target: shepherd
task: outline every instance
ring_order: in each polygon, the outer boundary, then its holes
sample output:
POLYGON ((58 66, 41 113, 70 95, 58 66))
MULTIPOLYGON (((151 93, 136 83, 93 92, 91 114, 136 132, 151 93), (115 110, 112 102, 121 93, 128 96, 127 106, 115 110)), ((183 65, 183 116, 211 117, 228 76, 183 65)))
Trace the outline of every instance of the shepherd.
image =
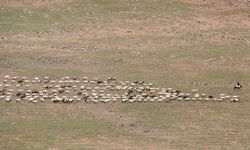
POLYGON ((241 86, 240 82, 237 82, 235 86, 234 85, 234 90, 240 90, 242 88, 242 84, 241 86))

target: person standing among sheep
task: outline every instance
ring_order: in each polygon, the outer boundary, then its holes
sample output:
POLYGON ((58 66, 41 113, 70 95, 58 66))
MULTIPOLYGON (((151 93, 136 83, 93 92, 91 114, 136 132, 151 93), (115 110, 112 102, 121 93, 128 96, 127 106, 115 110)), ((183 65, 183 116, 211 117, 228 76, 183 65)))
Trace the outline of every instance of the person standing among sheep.
POLYGON ((242 88, 242 84, 241 86, 240 81, 239 83, 238 81, 234 87, 235 90, 240 90, 242 88))

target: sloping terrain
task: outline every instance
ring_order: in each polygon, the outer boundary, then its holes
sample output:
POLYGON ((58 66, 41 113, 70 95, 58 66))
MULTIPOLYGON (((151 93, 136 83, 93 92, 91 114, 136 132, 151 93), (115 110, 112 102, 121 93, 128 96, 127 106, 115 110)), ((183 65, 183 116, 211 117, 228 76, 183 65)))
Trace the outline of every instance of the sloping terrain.
POLYGON ((162 87, 172 87, 189 93, 191 89, 196 88, 206 93, 215 94, 224 93, 241 96, 241 103, 205 103, 201 102, 145 104, 68 104, 50 104, 10 103, 0 102, 0 149, 8 150, 15 149, 46 149, 50 150, 73 149, 190 149, 249 149, 250 141, 249 85, 250 63, 250 0, 244 0, 135 0, 41 0, 0 0, 0 75, 39 77, 48 75, 53 77, 72 76, 82 76, 97 77, 105 79, 112 76, 122 80, 144 80, 148 82, 153 82, 162 87), (235 91, 231 88, 238 80, 243 84, 243 90, 235 91))

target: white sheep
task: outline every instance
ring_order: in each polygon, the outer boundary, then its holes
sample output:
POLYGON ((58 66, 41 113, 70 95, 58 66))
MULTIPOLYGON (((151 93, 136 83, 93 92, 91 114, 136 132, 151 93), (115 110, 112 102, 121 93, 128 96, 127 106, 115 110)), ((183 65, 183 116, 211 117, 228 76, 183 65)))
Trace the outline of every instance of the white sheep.
POLYGON ((28 88, 31 86, 28 84, 26 84, 25 87, 28 88))
POLYGON ((10 87, 10 85, 8 84, 4 84, 5 89, 6 88, 10 87))
POLYGON ((24 76, 23 75, 22 79, 25 80, 28 78, 24 76))
POLYGON ((181 101, 182 99, 183 101, 183 97, 178 97, 177 100, 181 101))
POLYGON ((8 75, 5 75, 4 77, 5 79, 9 79, 12 78, 8 75))
POLYGON ((200 96, 200 94, 196 93, 195 95, 194 93, 194 98, 199 98, 200 96))
POLYGON ((11 96, 6 96, 5 99, 6 102, 10 102, 12 100, 11 96))
POLYGON ((16 80, 12 80, 9 82, 13 83, 16 83, 16 80))
POLYGON ((49 76, 45 76, 44 78, 45 80, 49 80, 51 78, 49 76))
POLYGON ((198 91, 198 89, 192 89, 192 93, 197 93, 198 91))
POLYGON ((21 102, 21 100, 22 99, 18 98, 17 97, 16 102, 21 102))
POLYGON ((22 82, 27 83, 31 82, 29 81, 31 80, 25 80, 22 82))

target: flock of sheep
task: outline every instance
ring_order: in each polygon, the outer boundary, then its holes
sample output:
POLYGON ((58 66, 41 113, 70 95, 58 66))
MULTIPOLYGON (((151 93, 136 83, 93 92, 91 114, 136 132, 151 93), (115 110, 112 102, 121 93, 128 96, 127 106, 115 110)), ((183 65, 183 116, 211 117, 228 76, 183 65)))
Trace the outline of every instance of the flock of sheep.
POLYGON ((101 80, 97 78, 91 79, 87 77, 64 77, 60 79, 56 80, 49 77, 41 77, 43 78, 36 77, 29 79, 26 77, 12 77, 8 75, 5 75, 3 80, 0 84, 0 101, 9 102, 13 101, 16 102, 21 102, 26 101, 34 103, 43 102, 47 101, 54 103, 97 103, 120 102, 125 103, 144 102, 159 102, 182 101, 204 101, 223 102, 221 101, 239 102, 240 100, 239 96, 232 96, 224 94, 220 94, 217 98, 211 95, 207 95, 203 93, 198 93, 198 89, 194 89, 189 93, 185 93, 179 90, 176 90, 172 88, 160 88, 154 87, 154 83, 146 83, 143 81, 119 81, 115 78, 111 77, 106 80, 101 80))

